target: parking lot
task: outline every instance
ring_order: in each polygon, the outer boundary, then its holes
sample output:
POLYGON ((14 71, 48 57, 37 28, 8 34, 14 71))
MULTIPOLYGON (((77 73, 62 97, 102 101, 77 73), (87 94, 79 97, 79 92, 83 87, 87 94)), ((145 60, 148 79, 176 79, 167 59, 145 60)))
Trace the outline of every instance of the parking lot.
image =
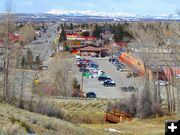
MULTIPOLYGON (((90 59, 98 63, 100 69, 103 70, 108 77, 111 77, 112 80, 115 81, 116 85, 116 87, 104 87, 98 79, 99 78, 89 78, 83 77, 83 92, 85 93, 89 92, 93 92, 96 93, 97 97, 104 98, 127 98, 131 96, 132 92, 128 92, 122 91, 120 87, 129 86, 133 86, 138 89, 139 93, 143 88, 144 86, 143 79, 142 77, 128 78, 126 77, 127 73, 127 71, 125 71, 121 72, 117 70, 115 65, 113 63, 109 62, 109 59, 107 58, 92 58, 88 57, 87 59, 90 59)), ((164 86, 160 86, 161 88, 161 98, 167 100, 166 87, 164 86)), ((76 72, 76 76, 79 82, 81 83, 82 73, 78 71, 76 72)), ((78 69, 76 65, 77 71, 78 69)), ((175 92, 176 94, 176 90, 175 88, 175 92)))
MULTIPOLYGON (((89 58, 92 60, 98 63, 100 69, 102 69, 109 78, 110 76, 112 80, 115 81, 116 85, 116 87, 104 87, 98 79, 99 78, 88 78, 84 77, 83 86, 83 92, 85 92, 86 93, 91 91, 96 93, 97 97, 108 98, 120 98, 127 97, 131 95, 131 92, 124 92, 119 88, 125 86, 131 86, 129 85, 135 86, 132 84, 134 84, 131 78, 126 78, 126 76, 127 72, 121 72, 116 69, 116 65, 115 67, 111 62, 109 62, 107 58, 89 58)), ((77 72, 77 77, 80 83, 81 83, 82 72, 77 72)), ((136 78, 136 83, 137 87, 139 87, 141 86, 137 83, 141 81, 137 81, 138 79, 136 78)))

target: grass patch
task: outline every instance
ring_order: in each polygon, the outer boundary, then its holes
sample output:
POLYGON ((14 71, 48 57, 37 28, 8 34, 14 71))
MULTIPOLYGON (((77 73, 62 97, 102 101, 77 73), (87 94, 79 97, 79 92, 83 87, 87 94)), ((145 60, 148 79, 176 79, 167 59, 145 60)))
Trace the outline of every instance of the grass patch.
MULTIPOLYGON (((55 118, 42 115, 35 113, 30 112, 20 109, 17 108, 13 106, 8 105, 0 104, 0 130, 4 130, 6 134, 7 131, 8 133, 9 128, 6 128, 6 130, 3 129, 3 127, 12 127, 7 125, 10 123, 12 124, 10 125, 19 125, 24 129, 28 129, 35 133, 39 135, 58 135, 63 134, 74 135, 78 135, 80 134, 84 135, 84 133, 88 135, 104 135, 104 133, 100 131, 82 127, 68 122, 60 119, 55 118)), ((19 129, 19 126, 18 128, 15 129, 19 129)))

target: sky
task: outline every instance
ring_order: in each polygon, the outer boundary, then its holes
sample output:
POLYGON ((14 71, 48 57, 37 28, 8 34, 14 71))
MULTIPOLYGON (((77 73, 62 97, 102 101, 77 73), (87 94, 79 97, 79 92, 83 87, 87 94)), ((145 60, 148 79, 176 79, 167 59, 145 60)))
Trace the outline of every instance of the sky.
MULTIPOLYGON (((76 12, 96 14, 97 13, 101 14, 104 13, 126 13, 132 15, 139 15, 141 16, 146 15, 150 15, 154 16, 168 14, 175 13, 180 10, 180 0, 12 0, 12 11, 18 13, 52 13, 56 12, 57 13, 68 12, 72 13, 76 12)), ((10 0, 0 0, 0 12, 6 12, 5 3, 10 0)))

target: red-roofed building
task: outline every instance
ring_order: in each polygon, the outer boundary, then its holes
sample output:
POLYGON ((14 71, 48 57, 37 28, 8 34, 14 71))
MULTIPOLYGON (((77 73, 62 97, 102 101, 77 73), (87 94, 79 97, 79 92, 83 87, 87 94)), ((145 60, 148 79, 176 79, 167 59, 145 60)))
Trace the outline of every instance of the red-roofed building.
MULTIPOLYGON (((17 36, 11 33, 9 33, 10 38, 9 41, 16 42, 19 40, 19 36, 17 36)), ((0 43, 4 43, 4 40, 1 40, 0 43)))
POLYGON ((88 46, 81 47, 78 49, 81 56, 95 56, 96 55, 101 56, 103 52, 104 55, 107 55, 108 49, 107 49, 103 47, 99 47, 91 45, 86 45, 88 46))

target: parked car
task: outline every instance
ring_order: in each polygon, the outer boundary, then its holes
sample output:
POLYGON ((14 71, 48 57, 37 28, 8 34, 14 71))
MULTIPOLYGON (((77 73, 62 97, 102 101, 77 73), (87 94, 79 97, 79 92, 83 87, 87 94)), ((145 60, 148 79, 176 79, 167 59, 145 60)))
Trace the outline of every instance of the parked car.
POLYGON ((108 79, 106 80, 101 82, 101 83, 103 86, 104 82, 110 82, 108 81, 115 82, 110 79, 108 79))
POLYGON ((108 81, 104 81, 102 85, 107 86, 116 86, 115 82, 110 80, 106 80, 108 81))
MULTIPOLYGON (((162 86, 167 85, 169 83, 167 81, 159 80, 159 84, 162 86)), ((158 81, 156 81, 155 84, 158 84, 158 81)))
POLYGON ((180 78, 180 74, 176 74, 176 78, 180 78))
POLYGON ((125 68, 123 68, 119 70, 120 72, 129 71, 129 69, 125 68))
POLYGON ((80 55, 76 55, 76 60, 80 60, 80 55))
POLYGON ((111 58, 110 57, 109 62, 114 62, 115 60, 115 58, 111 58))
POLYGON ((126 91, 130 91, 137 90, 137 87, 136 90, 134 86, 123 86, 125 87, 120 87, 121 90, 126 91))
POLYGON ((99 81, 103 81, 111 79, 110 77, 104 76, 99 76, 98 79, 99 81))
POLYGON ((128 78, 133 77, 138 77, 140 75, 134 72, 131 73, 129 73, 125 76, 128 78))
POLYGON ((117 66, 121 64, 119 61, 118 62, 114 62, 114 65, 117 66))
POLYGON ((81 67, 86 67, 86 64, 81 62, 76 66, 81 67))
POLYGON ((120 63, 120 64, 117 65, 117 70, 123 69, 124 67, 124 65, 120 63))
POLYGON ((81 67, 79 69, 80 73, 81 71, 85 72, 89 72, 89 69, 88 69, 81 67))
POLYGON ((43 66, 43 69, 46 70, 48 69, 48 66, 43 66))
POLYGON ((86 92, 86 97, 89 98, 96 98, 96 94, 93 92, 88 92, 87 94, 86 92))
POLYGON ((93 63, 88 66, 91 68, 98 68, 99 66, 97 64, 93 63))

